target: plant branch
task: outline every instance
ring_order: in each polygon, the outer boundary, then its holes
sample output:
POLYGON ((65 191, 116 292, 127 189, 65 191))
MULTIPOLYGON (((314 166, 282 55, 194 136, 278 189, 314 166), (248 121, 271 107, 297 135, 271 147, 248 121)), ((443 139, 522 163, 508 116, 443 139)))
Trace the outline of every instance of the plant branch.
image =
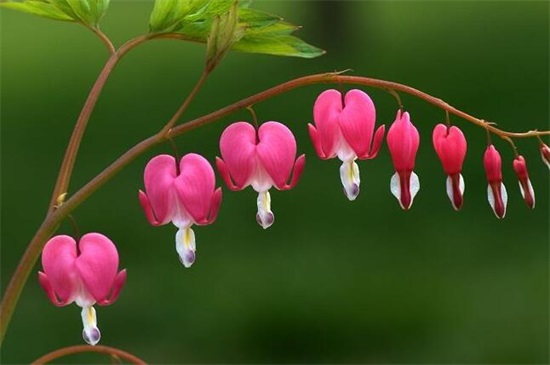
POLYGON ((100 39, 106 46, 111 56, 115 54, 116 53, 116 49, 113 44, 111 40, 98 28, 100 27, 89 27, 89 29, 93 31, 100 39))
POLYGON ((118 357, 134 364, 141 365, 146 365, 146 362, 134 355, 125 351, 111 347, 99 345, 95 346, 83 345, 77 345, 59 349, 49 353, 37 359, 30 364, 35 365, 40 365, 45 364, 62 357, 79 353, 90 352, 100 353, 118 357))
MULTIPOLYGON (((117 51, 112 52, 110 57, 106 63, 91 90, 76 122, 71 136, 65 152, 50 202, 50 212, 58 202, 58 198, 63 194, 67 192, 79 147, 90 117, 103 88, 111 72, 122 57, 130 50, 141 43, 147 40, 148 36, 141 36, 131 40, 126 43, 117 51)), ((109 39, 98 29, 93 28, 92 30, 108 43, 108 48, 113 47, 109 39)))
POLYGON ((190 93, 182 104, 163 128, 159 134, 167 135, 170 130, 177 122, 181 117, 202 86, 208 77, 209 73, 205 68, 201 74, 199 79, 190 93))
MULTIPOLYGON (((440 99, 408 86, 392 82, 370 78, 355 76, 345 76, 338 73, 327 73, 302 77, 281 84, 232 104, 226 107, 168 130, 164 135, 164 128, 158 133, 144 140, 137 144, 121 156, 85 185, 54 211, 50 212, 28 246, 5 292, 0 310, 0 344, 2 340, 24 285, 45 244, 65 217, 133 160, 153 146, 205 124, 211 123, 235 112, 278 95, 303 86, 322 83, 341 83, 361 85, 404 92, 424 100, 450 113, 486 129, 502 138, 524 138, 546 136, 550 135, 550 131, 531 131, 523 133, 508 132, 498 129, 488 122, 474 117, 451 106, 440 99)), ((189 103, 187 98, 182 105, 170 120, 178 120, 184 105, 189 103)))

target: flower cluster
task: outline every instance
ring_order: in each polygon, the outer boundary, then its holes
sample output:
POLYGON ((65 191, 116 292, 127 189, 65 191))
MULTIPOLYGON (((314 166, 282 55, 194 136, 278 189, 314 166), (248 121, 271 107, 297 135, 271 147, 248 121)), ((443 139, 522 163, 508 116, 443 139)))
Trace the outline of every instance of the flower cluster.
MULTIPOLYGON (((208 225, 216 220, 222 200, 222 189, 217 187, 214 170, 208 160, 196 153, 188 153, 179 160, 166 154, 153 157, 145 167, 144 178, 145 191, 139 191, 138 197, 147 219, 154 226, 164 225, 170 222, 176 226, 175 245, 181 263, 188 269, 196 260, 196 243, 192 225, 208 225)), ((274 223, 275 217, 271 207, 270 189, 289 190, 297 185, 305 165, 305 154, 298 157, 296 139, 288 127, 278 122, 270 121, 257 126, 242 121, 231 124, 222 132, 219 145, 221 156, 216 158, 216 167, 229 190, 238 191, 250 186, 258 193, 256 221, 265 230, 274 223)), ((94 304, 107 305, 115 301, 125 282, 126 274, 125 270, 118 273, 118 253, 113 243, 106 237, 98 233, 89 233, 77 242, 69 236, 56 236, 47 243, 43 251, 42 260, 44 271, 39 273, 39 281, 54 305, 63 306, 74 302, 82 308, 83 336, 86 342, 94 346, 100 339, 94 304)), ((345 196, 352 202, 358 197, 360 189, 359 167, 356 161, 376 158, 384 139, 385 126, 381 125, 375 131, 376 113, 374 103, 366 93, 355 89, 343 94, 333 89, 322 92, 314 103, 313 112, 314 124, 308 124, 309 134, 316 153, 323 161, 337 157, 341 161, 340 178, 345 196)), ((395 172, 390 180, 390 190, 403 210, 409 210, 420 188, 420 179, 414 171, 416 155, 420 144, 420 136, 408 112, 400 109, 388 130, 386 139, 395 172)), ((446 175, 446 191, 453 208, 458 211, 463 206, 465 186, 462 169, 467 150, 467 141, 460 128, 446 124, 435 125, 432 137, 433 146, 446 175)), ((489 204, 498 218, 505 218, 508 192, 503 184, 501 155, 490 143, 482 158, 488 183, 487 191, 489 204)), ((535 196, 524 157, 516 154, 513 165, 524 201, 530 209, 535 207, 535 196)), ((550 167, 550 148, 541 141, 540 150, 543 161, 550 167)))

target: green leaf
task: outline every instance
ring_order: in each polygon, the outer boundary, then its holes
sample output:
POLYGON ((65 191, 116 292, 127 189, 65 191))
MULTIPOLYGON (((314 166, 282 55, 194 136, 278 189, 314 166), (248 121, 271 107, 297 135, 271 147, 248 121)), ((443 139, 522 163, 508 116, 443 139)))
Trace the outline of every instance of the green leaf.
POLYGON ((96 27, 99 21, 105 13, 109 4, 109 0, 24 0, 22 1, 13 1, 1 2, 0 6, 17 10, 57 20, 80 22, 90 27, 96 27))
POLYGON ((271 33, 267 33, 265 34, 256 34, 245 36, 233 46, 234 50, 242 52, 268 54, 280 56, 289 56, 305 58, 314 58, 323 55, 325 51, 309 44, 298 38, 290 35, 271 33))
MULTIPOLYGON (((156 0, 150 22, 151 31, 157 33, 171 33, 179 35, 181 39, 196 42, 206 43, 213 33, 217 34, 210 43, 207 53, 211 57, 217 53, 216 49, 221 46, 218 39, 221 34, 228 34, 230 38, 235 34, 230 30, 223 30, 222 24, 213 24, 221 17, 229 12, 234 0, 156 0)), ((283 56, 291 56, 307 58, 311 58, 323 55, 324 51, 305 42, 291 34, 300 27, 284 21, 281 17, 264 12, 249 8, 251 1, 238 1, 237 24, 235 29, 239 28, 239 36, 231 41, 232 49, 243 52, 254 53, 262 53, 283 56)))
POLYGON ((0 2, 0 6, 6 8, 15 10, 56 20, 69 21, 74 21, 74 19, 59 9, 54 5, 47 1, 33 0, 35 1, 18 1, 0 2))

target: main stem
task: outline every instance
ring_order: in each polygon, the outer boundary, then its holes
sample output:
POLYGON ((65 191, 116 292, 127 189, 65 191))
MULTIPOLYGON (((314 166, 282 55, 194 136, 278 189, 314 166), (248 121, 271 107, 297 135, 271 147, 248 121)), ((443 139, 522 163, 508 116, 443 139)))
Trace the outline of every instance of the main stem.
MULTIPOLYGON (((523 133, 506 132, 497 128, 483 120, 474 117, 451 106, 440 99, 408 86, 388 81, 370 78, 354 76, 346 76, 335 73, 328 73, 302 77, 286 82, 237 102, 219 110, 170 129, 166 132, 164 128, 158 133, 142 141, 130 149, 74 194, 63 204, 48 215, 28 246, 5 292, 0 311, 0 344, 3 338, 23 287, 45 243, 54 232, 56 228, 67 215, 132 161, 150 148, 165 141, 170 138, 180 135, 205 124, 211 123, 235 112, 296 88, 308 85, 323 83, 346 84, 353 84, 403 92, 420 98, 448 112, 486 129, 502 138, 522 138, 546 136, 550 135, 550 131, 531 131, 523 133)), ((183 102, 188 104, 188 98, 183 102)))

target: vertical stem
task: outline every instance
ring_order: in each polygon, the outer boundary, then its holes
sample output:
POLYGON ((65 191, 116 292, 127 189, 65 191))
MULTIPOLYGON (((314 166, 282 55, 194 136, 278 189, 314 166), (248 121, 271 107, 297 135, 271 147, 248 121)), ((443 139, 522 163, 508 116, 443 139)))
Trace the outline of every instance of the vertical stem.
POLYGON ((96 103, 105 83, 114 67, 120 59, 116 53, 111 55, 93 86, 77 120, 65 152, 50 203, 50 210, 55 206, 60 195, 66 193, 80 144, 90 117, 96 103))
POLYGON ((51 211, 58 202, 58 198, 67 191, 74 166, 79 147, 90 117, 105 83, 117 63, 129 50, 148 39, 148 36, 142 36, 133 39, 124 44, 118 51, 112 53, 102 70, 92 88, 77 120, 68 144, 56 182, 50 202, 49 210, 51 211))

